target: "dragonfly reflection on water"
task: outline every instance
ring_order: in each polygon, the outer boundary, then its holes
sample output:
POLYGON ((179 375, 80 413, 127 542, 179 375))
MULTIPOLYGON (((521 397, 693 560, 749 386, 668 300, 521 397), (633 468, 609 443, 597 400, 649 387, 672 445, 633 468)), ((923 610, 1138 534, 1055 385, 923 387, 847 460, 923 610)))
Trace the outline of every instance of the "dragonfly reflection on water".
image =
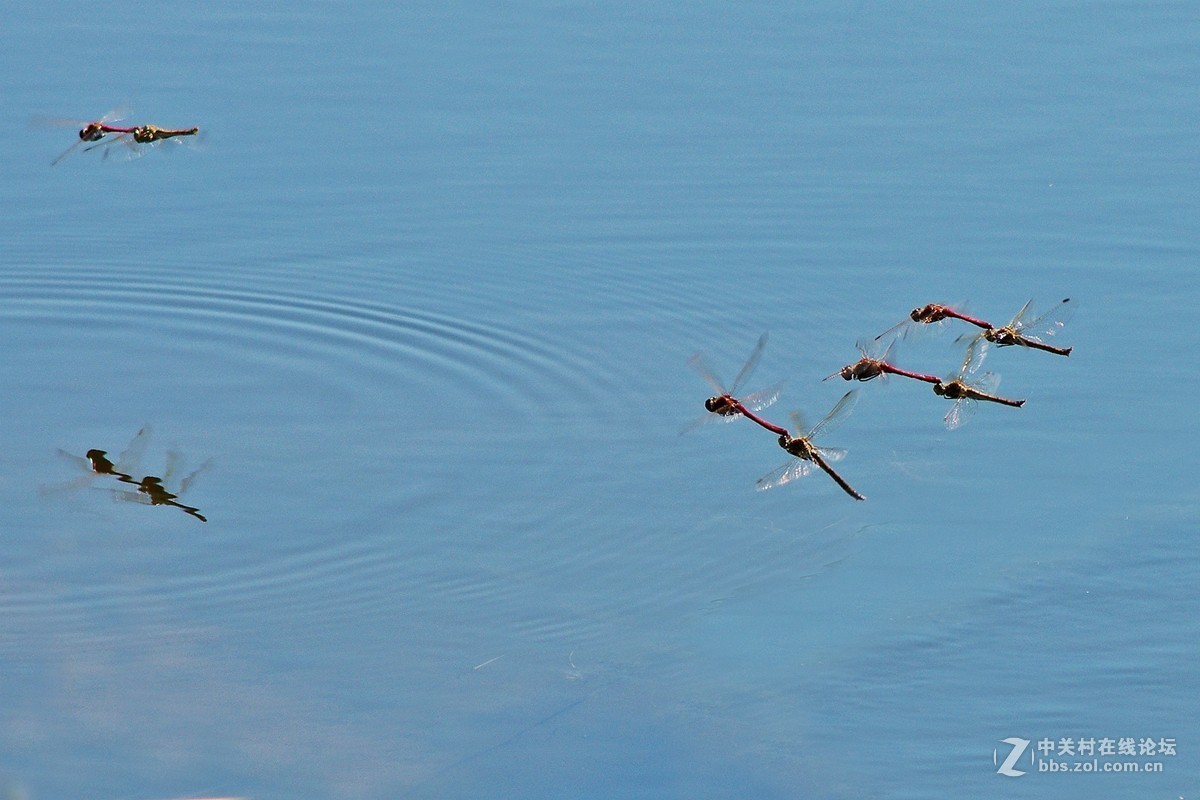
POLYGON ((165 485, 179 469, 182 458, 175 450, 167 453, 167 467, 163 477, 147 475, 139 479, 133 476, 150 438, 151 429, 148 424, 138 432, 114 462, 108 456, 108 451, 96 448, 90 449, 81 457, 60 449, 58 454, 72 463, 85 474, 61 486, 43 487, 42 494, 47 495, 88 485, 101 476, 113 477, 120 483, 132 485, 133 490, 111 489, 114 499, 152 505, 167 505, 176 507, 201 521, 208 521, 198 508, 181 503, 177 499, 187 491, 198 475, 210 466, 211 459, 182 479, 175 490, 169 490, 165 485))
POLYGON ((174 491, 168 489, 164 482, 170 481, 179 469, 183 458, 177 451, 169 451, 167 467, 163 477, 148 475, 136 482, 137 488, 135 492, 124 490, 114 490, 114 499, 158 506, 174 506, 202 522, 207 522, 207 518, 201 514, 198 508, 181 503, 177 500, 181 495, 185 494, 197 477, 211 465, 212 459, 205 461, 202 465, 180 480, 174 491))
POLYGON ((98 476, 111 476, 122 482, 136 485, 139 481, 132 477, 150 439, 151 429, 147 424, 138 431, 118 456, 115 462, 108 458, 108 451, 94 448, 87 451, 83 458, 58 448, 57 455, 73 464, 85 474, 63 485, 55 487, 42 487, 43 494, 76 488, 89 484, 98 476))

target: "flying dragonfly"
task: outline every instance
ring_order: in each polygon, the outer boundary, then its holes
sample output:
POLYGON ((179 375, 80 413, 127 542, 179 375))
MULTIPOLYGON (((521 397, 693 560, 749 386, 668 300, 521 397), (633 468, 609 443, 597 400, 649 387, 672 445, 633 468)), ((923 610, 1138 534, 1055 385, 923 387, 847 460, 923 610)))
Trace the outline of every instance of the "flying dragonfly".
POLYGON ((728 422, 742 416, 779 435, 786 434, 787 430, 765 420, 755 413, 771 405, 778 399, 781 388, 780 384, 740 398, 736 394, 758 365, 769 336, 764 332, 730 386, 727 390, 722 381, 717 378, 700 353, 693 354, 687 363, 716 390, 717 394, 705 400, 704 407, 709 413, 685 428, 684 432, 709 421, 719 420, 728 422))
POLYGON ((78 127, 79 140, 70 146, 51 162, 51 166, 56 165, 83 144, 99 142, 111 134, 132 134, 134 127, 120 127, 112 124, 128 118, 130 111, 126 104, 93 121, 65 118, 35 118, 34 123, 40 126, 45 125, 57 127, 78 127))
POLYGON ((938 304, 928 304, 912 310, 909 315, 909 319, 903 320, 882 333, 875 337, 877 341, 893 334, 902 338, 919 325, 924 326, 936 324, 950 318, 958 319, 984 329, 992 328, 991 324, 981 319, 971 316, 946 305, 938 304))
POLYGON ((786 431, 779 437, 778 444, 798 460, 787 462, 761 478, 755 483, 758 489, 764 491, 787 483, 810 474, 815 469, 820 469, 830 476, 847 494, 858 500, 866 500, 865 496, 856 490, 830 466, 830 462, 838 461, 845 457, 847 450, 816 445, 813 440, 835 429, 847 418, 858 400, 858 393, 853 390, 846 393, 824 418, 804 434, 805 427, 799 412, 792 412, 794 434, 786 431))
POLYGON ((937 383, 940 379, 936 376, 914 372, 897 367, 889 362, 900 337, 895 337, 881 355, 877 353, 877 348, 867 346, 860 342, 856 344, 861 356, 858 361, 845 366, 828 376, 824 380, 840 376, 845 380, 870 381, 879 376, 885 380, 890 373, 929 383, 937 383))
POLYGON ((1040 350, 1063 356, 1069 356, 1073 348, 1054 346, 1044 340, 1057 336, 1073 314, 1075 306, 1071 302, 1069 297, 1064 299, 1030 321, 1026 318, 1030 315, 1031 300, 1026 303, 1007 325, 1000 328, 989 328, 976 335, 999 347, 1016 346, 1040 350))
POLYGON ((183 137, 196 137, 199 133, 199 127, 181 129, 166 129, 151 125, 143 125, 126 130, 106 141, 102 141, 85 148, 84 153, 100 147, 104 148, 103 158, 107 159, 112 153, 119 153, 129 158, 139 157, 163 142, 170 141, 176 142, 183 141, 183 137))
POLYGON ((1005 398, 994 394, 999 385, 1000 376, 991 372, 985 372, 975 377, 983 362, 987 349, 986 341, 975 341, 968 347, 965 359, 957 372, 933 385, 933 392, 939 396, 956 401, 943 420, 947 428, 953 430, 963 425, 975 411, 979 400, 1014 407, 1022 407, 1026 401, 1005 398))

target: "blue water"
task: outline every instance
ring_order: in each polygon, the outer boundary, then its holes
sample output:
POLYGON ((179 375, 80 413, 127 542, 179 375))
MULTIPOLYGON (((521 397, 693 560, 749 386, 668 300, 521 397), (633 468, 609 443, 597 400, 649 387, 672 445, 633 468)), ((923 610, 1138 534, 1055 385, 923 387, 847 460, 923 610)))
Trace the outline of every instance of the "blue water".
MULTIPOLYGON (((1200 784, 1196 491, 1192 311, 1198 303, 1197 11, 1188 5, 824 6, 689 4, 60 4, 7 10, 0 80, 14 123, 0 128, 6 183, 0 217, 5 467, 0 478, 0 788, 17 797, 780 797, 1192 798, 1200 784), (927 302, 957 302, 1003 323, 1031 296, 1042 308, 1068 296, 1079 309, 1062 335, 1071 358, 1007 349, 988 358, 1022 408, 982 407, 963 429, 945 430, 946 401, 903 379, 865 384, 854 416, 827 441, 850 451, 838 470, 869 499, 856 504, 821 474, 760 494, 753 481, 786 459, 769 434, 743 421, 680 435, 710 391, 685 364, 698 349, 729 379, 764 330, 771 340, 750 388, 788 381, 768 419, 822 415, 848 387, 822 378, 858 357, 853 347, 927 302), (1010 739, 1173 738, 1161 773, 997 775, 1010 739), (136 121, 204 130, 199 148, 163 148, 132 161, 79 152, 50 168, 75 133, 23 125, 34 114, 94 118, 128 99, 136 121), (212 459, 181 498, 210 520, 123 500, 120 481, 87 475, 55 451, 120 450, 146 424, 152 428, 134 473, 178 479, 212 459)), ((942 335, 905 341, 897 360, 922 372, 951 373, 961 359, 953 325, 942 335)))

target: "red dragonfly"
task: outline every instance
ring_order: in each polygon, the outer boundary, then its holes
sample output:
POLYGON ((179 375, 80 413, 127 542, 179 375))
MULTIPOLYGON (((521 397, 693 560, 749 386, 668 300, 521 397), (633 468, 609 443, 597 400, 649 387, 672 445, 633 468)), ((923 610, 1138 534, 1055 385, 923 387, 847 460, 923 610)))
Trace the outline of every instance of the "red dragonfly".
POLYGON ((36 122, 55 126, 66 127, 80 126, 78 133, 79 141, 73 144, 51 162, 52 167, 68 156, 84 143, 99 142, 110 134, 132 134, 134 127, 117 127, 112 124, 128 117, 130 112, 127 106, 123 106, 106 114, 99 119, 91 121, 72 119, 53 118, 36 120, 36 122))
POLYGON ((1032 300, 1026 303, 1011 321, 1002 328, 988 328, 978 335, 999 347, 1018 345, 1064 356, 1069 356, 1073 348, 1069 347, 1064 348, 1048 344, 1045 339, 1053 337, 1063 328, 1074 312, 1074 307, 1070 302, 1070 298, 1065 298, 1038 317, 1027 321, 1032 300))
POLYGON ((1000 377, 994 373, 986 372, 974 378, 981 366, 986 354, 987 344, 982 341, 975 341, 968 347, 966 357, 957 373, 940 381, 933 386, 933 391, 939 396, 956 401, 944 419, 947 429, 954 430, 964 424, 974 412, 978 401, 986 401, 1013 407, 1022 407, 1026 401, 1009 399, 994 394, 1000 382, 1000 377))
POLYGON ((714 420, 731 421, 739 416, 743 416, 778 435, 785 435, 787 430, 765 420, 754 413, 773 404, 780 394, 780 385, 776 385, 739 399, 737 393, 744 382, 756 368, 761 358, 768 337, 765 332, 758 341, 754 349, 738 373, 729 389, 718 379, 699 353, 693 355, 687 363, 716 390, 717 394, 707 399, 704 404, 708 414, 685 428, 684 432, 705 422, 714 420))
POLYGON ((893 333, 905 334, 915 323, 924 325, 939 323, 948 318, 959 319, 981 328, 988 329, 992 327, 990 323, 966 314, 944 305, 936 304, 928 304, 910 311, 909 319, 900 322, 875 338, 879 340, 893 333))
POLYGON ((129 159, 141 156, 151 148, 166 140, 179 140, 179 137, 190 137, 199 135, 199 129, 195 127, 184 129, 166 129, 151 125, 145 125, 124 130, 109 141, 103 141, 85 148, 85 153, 98 147, 104 147, 104 158, 107 159, 117 145, 123 145, 127 150, 123 152, 129 159))
POLYGON ((818 468, 827 474, 849 495, 858 500, 866 500, 865 496, 858 492, 830 466, 830 462, 840 461, 846 454, 845 449, 817 446, 812 440, 833 430, 847 418, 858 399, 857 391, 852 390, 844 395, 825 417, 806 433, 800 433, 805 430, 803 421, 798 411, 791 414, 794 425, 794 435, 787 432, 781 434, 778 441, 779 445, 798 460, 787 462, 761 478, 756 483, 757 488, 764 491, 805 476, 818 468))
POLYGON ((860 361, 844 366, 838 371, 828 376, 824 380, 839 376, 846 380, 868 381, 881 376, 885 379, 888 374, 894 374, 929 383, 937 383, 941 380, 936 376, 909 371, 895 366, 887 361, 892 355, 899 337, 892 340, 881 356, 875 356, 871 348, 865 347, 862 342, 855 344, 861 355, 860 361))

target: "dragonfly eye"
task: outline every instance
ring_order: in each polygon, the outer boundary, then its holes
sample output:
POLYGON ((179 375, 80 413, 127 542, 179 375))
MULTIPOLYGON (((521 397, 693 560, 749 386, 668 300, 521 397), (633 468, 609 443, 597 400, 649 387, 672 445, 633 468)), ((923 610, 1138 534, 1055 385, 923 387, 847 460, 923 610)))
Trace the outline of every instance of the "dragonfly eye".
POLYGON ((711 397, 705 400, 704 405, 707 411, 712 412, 717 411, 718 405, 718 398, 711 397))

